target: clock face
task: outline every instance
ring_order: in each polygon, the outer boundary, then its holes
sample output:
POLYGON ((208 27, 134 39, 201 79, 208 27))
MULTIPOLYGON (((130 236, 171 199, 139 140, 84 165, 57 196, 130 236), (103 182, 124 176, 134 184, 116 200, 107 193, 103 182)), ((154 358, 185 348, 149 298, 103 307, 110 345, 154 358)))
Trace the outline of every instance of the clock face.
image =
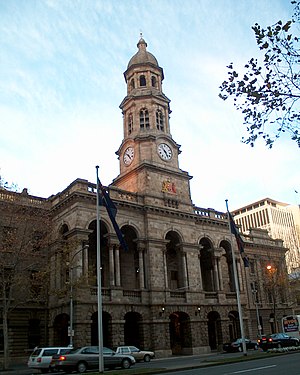
POLYGON ((123 160, 125 165, 130 165, 132 162, 134 158, 134 148, 132 147, 128 147, 125 151, 123 156, 123 160))
POLYGON ((160 143, 162 144, 159 144, 157 149, 158 151, 159 156, 164 160, 170 160, 172 157, 172 151, 170 147, 166 144, 164 143, 160 143))

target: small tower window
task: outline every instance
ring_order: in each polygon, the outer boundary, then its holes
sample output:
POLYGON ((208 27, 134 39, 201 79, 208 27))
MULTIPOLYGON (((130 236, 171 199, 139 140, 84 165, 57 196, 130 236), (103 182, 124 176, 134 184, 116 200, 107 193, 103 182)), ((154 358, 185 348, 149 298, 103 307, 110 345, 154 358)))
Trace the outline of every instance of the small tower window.
POLYGON ((130 88, 133 89, 135 88, 135 84, 134 79, 131 79, 130 84, 130 88))
POLYGON ((146 86, 146 79, 144 75, 141 75, 140 78, 140 86, 146 86))
POLYGON ((152 87, 157 87, 157 81, 155 76, 153 76, 152 75, 151 80, 152 87))
POLYGON ((148 129, 149 127, 149 114, 147 109, 142 109, 140 112, 140 128, 143 129, 148 129))
POLYGON ((156 124, 157 130, 164 131, 164 122, 163 115, 161 110, 157 110, 156 113, 156 124))
POLYGON ((128 135, 130 135, 132 133, 133 129, 133 115, 130 113, 128 117, 128 135))

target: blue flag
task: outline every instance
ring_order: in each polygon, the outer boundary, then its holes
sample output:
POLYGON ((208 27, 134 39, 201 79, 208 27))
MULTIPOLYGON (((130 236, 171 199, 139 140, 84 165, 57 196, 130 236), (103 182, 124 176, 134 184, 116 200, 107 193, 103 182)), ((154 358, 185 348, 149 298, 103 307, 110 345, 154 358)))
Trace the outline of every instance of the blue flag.
POLYGON ((99 195, 99 204, 105 206, 109 217, 116 233, 122 248, 127 251, 128 247, 123 235, 115 219, 117 213, 117 209, 115 205, 109 196, 108 192, 106 190, 102 185, 99 179, 98 180, 98 185, 100 189, 98 193, 99 195))
POLYGON ((241 237, 237 227, 236 226, 232 216, 228 210, 229 219, 230 223, 230 228, 232 235, 233 233, 236 239, 238 248, 241 256, 243 260, 244 264, 245 267, 249 267, 249 261, 244 251, 244 242, 241 237))

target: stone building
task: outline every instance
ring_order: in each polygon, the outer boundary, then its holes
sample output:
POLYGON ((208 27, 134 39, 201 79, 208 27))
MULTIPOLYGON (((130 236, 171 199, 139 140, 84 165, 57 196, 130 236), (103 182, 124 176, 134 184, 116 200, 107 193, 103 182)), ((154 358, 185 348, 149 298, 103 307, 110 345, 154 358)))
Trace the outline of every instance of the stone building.
MULTIPOLYGON (((123 344, 130 344, 154 350, 157 357, 175 354, 196 354, 221 349, 223 342, 240 336, 239 318, 233 271, 232 247, 235 254, 244 326, 246 335, 255 339, 257 333, 258 320, 266 334, 274 330, 274 321, 290 312, 288 290, 283 288, 274 308, 267 285, 266 265, 272 260, 273 268, 286 274, 284 256, 286 251, 281 240, 271 239, 265 230, 252 230, 244 239, 246 253, 250 261, 250 268, 245 268, 238 252, 236 240, 230 235, 227 214, 194 206, 190 192, 190 175, 179 167, 180 146, 172 137, 170 129, 170 101, 163 92, 162 85, 164 74, 155 57, 147 51, 147 43, 141 38, 138 43, 138 51, 130 60, 124 75, 127 88, 127 93, 120 106, 123 116, 123 140, 117 152, 121 172, 106 189, 117 208, 116 219, 128 246, 127 252, 121 248, 113 227, 104 207, 100 208, 100 229, 103 341, 104 346, 113 347, 123 344)), ((98 302, 96 272, 97 255, 96 248, 96 184, 83 179, 77 179, 63 191, 46 199, 52 216, 52 239, 49 251, 49 268, 48 331, 37 344, 66 345, 71 342, 76 346, 98 343, 98 302), (74 332, 71 337, 70 321, 74 332)))
MULTIPOLYGON (((119 247, 119 243, 105 210, 101 207, 101 253, 103 320, 103 335, 104 345, 112 347, 125 343, 155 350, 158 356, 206 352, 220 348, 223 342, 239 336, 240 332, 232 264, 231 245, 236 253, 238 274, 246 334, 256 336, 257 330, 256 309, 259 294, 261 321, 266 331, 271 330, 269 322, 272 312, 271 303, 264 294, 264 267, 270 256, 281 264, 286 250, 280 241, 271 239, 265 232, 251 233, 245 238, 247 254, 251 262, 250 270, 245 269, 237 252, 236 244, 229 234, 227 216, 223 213, 197 207, 192 203, 190 191, 190 175, 179 168, 180 145, 172 138, 170 128, 170 101, 163 92, 162 85, 164 74, 155 57, 147 51, 147 43, 141 38, 138 43, 138 51, 130 60, 124 75, 127 88, 127 93, 120 106, 123 116, 123 140, 117 152, 121 172, 107 189, 118 210, 117 220, 129 247, 128 252, 119 247), (250 290, 254 282, 259 286, 254 300, 250 290)), ((60 234, 58 245, 51 263, 53 267, 51 285, 53 291, 49 306, 50 316, 50 341, 54 344, 68 344, 67 327, 69 318, 68 290, 65 285, 72 271, 72 281, 79 280, 73 288, 73 313, 74 343, 80 345, 97 343, 97 289, 95 283, 96 261, 96 249, 95 184, 78 178, 63 192, 51 198, 56 232, 60 234), (69 240, 76 245, 71 253, 64 254, 63 248, 69 240), (54 290, 60 291, 65 288, 65 292, 58 299, 54 290)), ((284 314, 288 297, 284 296, 278 305, 279 315, 284 314)))

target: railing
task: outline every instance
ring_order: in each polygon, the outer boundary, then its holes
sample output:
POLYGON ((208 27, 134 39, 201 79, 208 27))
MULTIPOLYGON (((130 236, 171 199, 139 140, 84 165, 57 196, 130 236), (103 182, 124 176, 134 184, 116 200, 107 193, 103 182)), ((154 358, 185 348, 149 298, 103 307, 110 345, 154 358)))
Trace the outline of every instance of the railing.
POLYGON ((185 298, 185 293, 187 292, 183 291, 170 291, 170 296, 171 298, 180 299, 185 298))
POLYGON ((210 218, 213 219, 218 219, 223 221, 227 220, 227 214, 223 212, 216 211, 213 209, 209 208, 205 209, 207 208, 194 207, 194 212, 197 216, 210 218))
MULTIPOLYGON (((103 289, 102 287, 102 296, 105 297, 110 297, 111 295, 111 290, 109 289, 103 289)), ((90 290, 90 295, 93 296, 97 296, 98 294, 98 288, 96 287, 91 287, 90 290)))

